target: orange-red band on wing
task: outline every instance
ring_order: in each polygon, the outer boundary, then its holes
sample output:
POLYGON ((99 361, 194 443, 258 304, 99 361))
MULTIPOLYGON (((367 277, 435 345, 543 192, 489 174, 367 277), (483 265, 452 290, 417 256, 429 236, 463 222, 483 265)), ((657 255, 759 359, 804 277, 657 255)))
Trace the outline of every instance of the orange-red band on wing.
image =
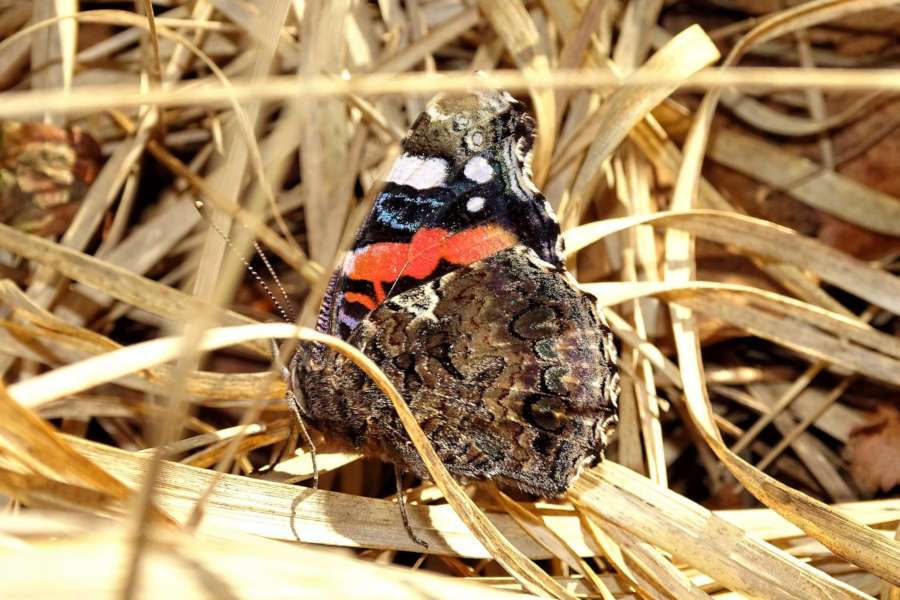
MULTIPOLYGON (((402 276, 423 280, 433 273, 442 259, 454 264, 463 265, 471 264, 494 254, 517 243, 517 236, 499 225, 487 224, 467 229, 455 234, 440 228, 429 228, 418 231, 409 243, 382 242, 373 244, 357 251, 348 262, 346 275, 353 279, 370 281, 373 285, 376 305, 384 301, 385 295, 382 283, 392 283, 402 276)), ((372 299, 364 295, 351 292, 345 294, 345 300, 358 302, 371 310, 372 299)))
POLYGON ((365 294, 354 292, 345 292, 344 297, 346 301, 359 303, 372 311, 376 306, 375 300, 365 294))
POLYGON ((454 264, 468 265, 488 257, 515 244, 518 240, 516 236, 506 229, 496 225, 484 225, 462 231, 448 238, 444 246, 441 257, 454 264))

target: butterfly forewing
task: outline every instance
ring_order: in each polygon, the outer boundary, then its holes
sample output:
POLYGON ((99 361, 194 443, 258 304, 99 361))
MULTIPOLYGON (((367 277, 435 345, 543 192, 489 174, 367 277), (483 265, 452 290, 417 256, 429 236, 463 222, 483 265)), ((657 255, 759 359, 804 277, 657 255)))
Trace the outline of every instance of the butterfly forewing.
POLYGON ((420 116, 402 143, 403 153, 396 160, 371 211, 342 262, 339 275, 326 302, 329 307, 324 330, 346 339, 364 317, 388 298, 520 243, 533 249, 543 260, 561 266, 559 227, 546 202, 531 182, 528 163, 533 142, 533 125, 523 106, 508 94, 480 94, 471 96, 439 98, 420 116))

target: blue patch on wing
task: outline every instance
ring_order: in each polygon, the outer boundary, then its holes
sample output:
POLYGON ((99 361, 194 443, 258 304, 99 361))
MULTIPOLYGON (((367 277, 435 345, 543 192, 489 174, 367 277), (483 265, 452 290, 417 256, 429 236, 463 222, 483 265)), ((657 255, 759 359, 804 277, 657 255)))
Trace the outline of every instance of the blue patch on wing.
POLYGON ((393 192, 384 192, 378 197, 373 213, 378 223, 396 230, 407 232, 414 232, 420 229, 425 224, 430 221, 430 216, 434 214, 445 205, 445 200, 429 197, 410 195, 393 192))

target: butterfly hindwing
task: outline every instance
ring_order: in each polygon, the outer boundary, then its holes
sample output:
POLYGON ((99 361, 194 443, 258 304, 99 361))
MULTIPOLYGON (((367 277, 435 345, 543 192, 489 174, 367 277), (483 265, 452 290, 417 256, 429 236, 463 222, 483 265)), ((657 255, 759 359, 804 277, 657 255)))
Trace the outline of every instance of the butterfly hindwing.
MULTIPOLYGON (((562 493, 583 465, 599 461, 616 413, 617 379, 611 333, 596 313, 592 300, 572 286, 570 278, 559 269, 541 260, 532 249, 518 245, 395 296, 370 312, 348 340, 377 362, 402 392, 417 419, 451 474, 470 479, 492 478, 501 485, 548 497, 562 493)), ((428 475, 388 399, 352 362, 330 350, 309 348, 297 374, 304 382, 303 410, 313 426, 339 435, 351 443, 423 477, 428 475)))

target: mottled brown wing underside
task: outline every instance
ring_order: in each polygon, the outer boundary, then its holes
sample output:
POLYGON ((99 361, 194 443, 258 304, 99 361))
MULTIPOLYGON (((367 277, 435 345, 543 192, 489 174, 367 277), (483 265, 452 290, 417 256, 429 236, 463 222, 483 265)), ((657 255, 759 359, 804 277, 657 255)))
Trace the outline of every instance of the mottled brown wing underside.
MULTIPOLYGON (((548 497, 563 493, 582 466, 601 460, 607 433, 615 423, 618 386, 612 335, 593 307, 593 299, 577 290, 569 276, 542 261, 528 248, 516 247, 396 296, 370 314, 348 340, 373 359, 395 383, 449 471, 460 478, 493 479, 502 486, 548 497)), ((310 424, 422 477, 428 475, 387 397, 347 359, 323 347, 312 346, 299 350, 295 359, 295 394, 310 424)))

